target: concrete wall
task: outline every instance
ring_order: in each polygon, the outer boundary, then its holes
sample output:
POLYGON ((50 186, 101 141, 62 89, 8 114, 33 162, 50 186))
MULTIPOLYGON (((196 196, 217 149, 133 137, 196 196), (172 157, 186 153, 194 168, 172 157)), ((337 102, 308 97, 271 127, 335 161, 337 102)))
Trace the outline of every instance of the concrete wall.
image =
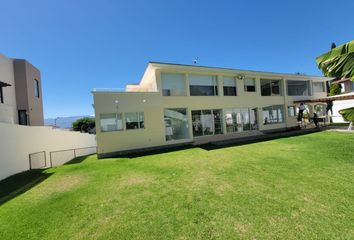
POLYGON ((0 122, 11 123, 17 123, 18 121, 16 104, 15 85, 13 66, 13 60, 8 58, 5 56, 0 54, 0 81, 10 84, 12 86, 4 87, 3 86, 4 102, 5 103, 0 103, 0 122))
POLYGON ((26 60, 18 59, 14 59, 14 73, 16 84, 16 92, 17 108, 20 110, 26 110, 28 113, 28 117, 29 125, 34 126, 43 126, 44 124, 43 110, 42 97, 42 84, 41 80, 40 71, 28 62, 26 60), (39 97, 35 97, 35 91, 34 80, 38 80, 39 84, 39 97))
POLYGON ((95 135, 85 134, 48 128, 49 127, 33 127, 10 124, 0 123, 0 131, 1 135, 0 142, 0 180, 12 175, 29 169, 29 154, 42 151, 46 151, 47 157, 47 161, 49 161, 49 152, 54 151, 69 149, 88 147, 96 146, 95 135))

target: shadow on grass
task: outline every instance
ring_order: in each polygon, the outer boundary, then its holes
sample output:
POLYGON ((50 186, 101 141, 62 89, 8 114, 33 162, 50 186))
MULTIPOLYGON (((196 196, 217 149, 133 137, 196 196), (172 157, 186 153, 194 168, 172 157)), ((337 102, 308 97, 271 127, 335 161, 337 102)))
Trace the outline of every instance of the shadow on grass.
POLYGON ((166 153, 170 152, 183 150, 195 148, 200 148, 209 151, 229 147, 238 146, 255 143, 263 142, 272 140, 276 139, 285 138, 303 135, 310 134, 321 130, 315 129, 302 129, 304 130, 283 131, 268 133, 261 135, 247 137, 237 138, 212 142, 205 144, 198 145, 188 144, 177 146, 170 147, 166 146, 162 147, 162 148, 150 150, 140 151, 118 155, 115 157, 126 158, 134 158, 146 156, 166 153))
POLYGON ((81 156, 77 157, 70 161, 64 164, 65 165, 77 164, 82 162, 84 161, 89 157, 93 155, 96 155, 94 154, 88 154, 90 155, 81 156))
POLYGON ((0 206, 10 200, 24 193, 43 181, 52 175, 54 173, 46 173, 44 169, 35 169, 16 174, 9 177, 5 179, 0 181, 0 206))

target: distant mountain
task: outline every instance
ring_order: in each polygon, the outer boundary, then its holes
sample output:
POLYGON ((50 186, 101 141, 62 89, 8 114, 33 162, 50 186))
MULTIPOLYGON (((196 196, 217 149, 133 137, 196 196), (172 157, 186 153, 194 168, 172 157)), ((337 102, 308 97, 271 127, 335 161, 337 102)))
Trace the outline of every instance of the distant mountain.
POLYGON ((56 123, 56 125, 58 128, 67 129, 71 129, 72 127, 72 123, 76 121, 78 119, 86 117, 95 118, 92 116, 85 115, 87 116, 75 116, 67 117, 49 118, 44 120, 45 124, 45 126, 54 126, 56 123))

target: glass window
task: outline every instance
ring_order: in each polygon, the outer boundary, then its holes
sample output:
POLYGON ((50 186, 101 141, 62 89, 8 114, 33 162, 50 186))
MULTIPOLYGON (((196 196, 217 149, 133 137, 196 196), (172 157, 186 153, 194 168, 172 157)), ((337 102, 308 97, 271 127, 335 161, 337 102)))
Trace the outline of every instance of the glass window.
POLYGON ((126 129, 139 129, 144 128, 144 113, 142 112, 135 112, 131 113, 125 113, 126 125, 126 129))
POLYGON ((251 130, 257 130, 258 128, 257 113, 257 108, 252 108, 254 109, 250 109, 250 120, 251 130))
POLYGON ((162 92, 163 96, 185 96, 186 94, 186 89, 185 74, 167 73, 161 73, 162 88, 162 92))
POLYGON ((223 80, 223 86, 224 96, 235 96, 237 95, 236 84, 235 78, 231 77, 224 77, 223 80))
POLYGON ((244 81, 244 91, 247 92, 255 92, 256 90, 256 86, 255 79, 253 78, 245 78, 244 81))
POLYGON ((222 125, 221 114, 221 110, 193 110, 192 113, 193 137, 199 136, 212 135, 218 134, 222 134, 222 125))
POLYGON ((190 91, 190 95, 193 96, 217 96, 218 94, 217 84, 217 80, 216 76, 204 75, 189 75, 190 91))
POLYGON ((310 96, 311 94, 310 85, 310 81, 302 81, 292 80, 288 80, 287 83, 287 92, 288 96, 310 96))
POLYGON ((165 109, 164 112, 165 133, 165 137, 166 141, 185 139, 189 139, 189 131, 188 126, 187 113, 185 108, 179 108, 175 109, 165 109))
POLYGON ((273 105, 275 106, 271 106, 262 108, 263 114, 263 123, 264 125, 271 124, 282 123, 284 122, 283 105, 273 105))
POLYGON ((288 106, 288 116, 290 117, 292 117, 296 116, 295 113, 295 106, 288 106))
POLYGON ((282 95, 281 86, 281 80, 262 79, 261 79, 261 95, 264 96, 280 96, 282 95))
POLYGON ((111 113, 107 114, 100 114, 100 123, 101 131, 104 132, 116 131, 123 130, 123 126, 122 115, 121 113, 111 113))
POLYGON ((325 89, 324 82, 313 82, 313 91, 316 92, 325 92, 325 89))
POLYGON ((241 108, 239 109, 229 109, 225 110, 225 118, 226 128, 227 132, 239 132, 258 129, 257 118, 257 110, 256 108, 252 109, 246 108, 241 108))
POLYGON ((38 97, 39 99, 39 91, 40 93, 39 88, 39 81, 36 79, 34 79, 34 93, 35 97, 38 97))

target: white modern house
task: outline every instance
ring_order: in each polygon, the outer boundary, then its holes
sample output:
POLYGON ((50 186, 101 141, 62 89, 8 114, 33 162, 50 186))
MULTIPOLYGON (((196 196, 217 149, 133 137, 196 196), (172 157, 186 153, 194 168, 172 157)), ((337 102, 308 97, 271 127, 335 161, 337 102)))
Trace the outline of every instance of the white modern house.
MULTIPOLYGON (((110 89, 94 89, 93 92, 96 121, 96 129, 98 149, 98 156, 102 158, 132 151, 190 143, 198 144, 213 141, 256 135, 264 132, 290 129, 298 126, 296 114, 297 103, 293 102, 322 98, 327 96, 326 84, 331 78, 293 74, 289 74, 224 68, 154 62, 150 62, 139 84, 126 85, 125 91, 117 91, 110 89)), ((311 115, 316 104, 310 102, 306 107, 311 115)))

